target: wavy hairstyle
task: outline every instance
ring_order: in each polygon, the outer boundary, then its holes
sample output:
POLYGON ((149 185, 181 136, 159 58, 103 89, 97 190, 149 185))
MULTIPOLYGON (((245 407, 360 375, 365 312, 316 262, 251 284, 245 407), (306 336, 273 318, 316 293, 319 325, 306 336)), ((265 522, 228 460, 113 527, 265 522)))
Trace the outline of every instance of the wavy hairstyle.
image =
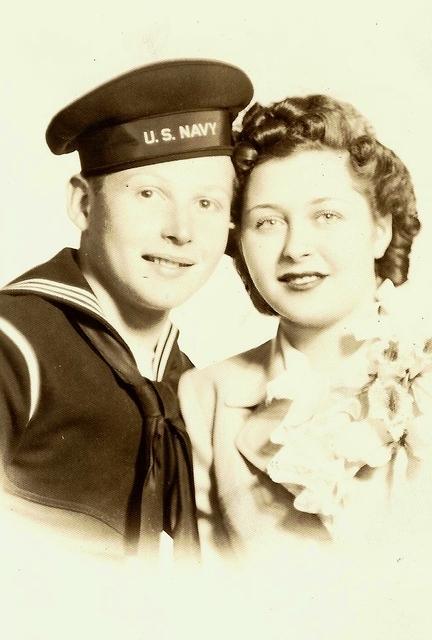
POLYGON ((333 149, 339 151, 348 151, 355 180, 362 192, 368 199, 371 209, 378 216, 392 215, 392 239, 384 255, 374 263, 376 275, 382 279, 389 278, 397 286, 406 281, 409 267, 409 256, 413 240, 420 228, 412 182, 408 170, 398 157, 376 139, 372 127, 353 106, 323 95, 310 96, 289 98, 266 107, 257 103, 252 106, 244 117, 241 130, 237 134, 233 158, 238 180, 238 184, 233 205, 233 219, 236 224, 230 251, 234 258, 237 269, 257 309, 264 313, 275 315, 274 310, 263 300, 252 281, 240 250, 239 231, 244 197, 248 182, 248 178, 255 166, 271 159, 287 157, 297 151, 311 149, 333 149))

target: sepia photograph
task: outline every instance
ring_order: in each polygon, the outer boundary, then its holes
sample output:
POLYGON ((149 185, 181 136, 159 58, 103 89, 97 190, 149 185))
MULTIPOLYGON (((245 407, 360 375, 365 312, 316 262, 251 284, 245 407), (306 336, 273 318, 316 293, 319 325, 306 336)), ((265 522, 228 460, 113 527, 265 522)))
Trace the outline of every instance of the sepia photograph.
POLYGON ((1 114, 3 204, 0 219, 0 340, 1 546, 0 605, 3 635, 11 640, 145 638, 319 640, 426 640, 432 631, 429 597, 432 587, 432 284, 432 186, 429 155, 432 142, 432 12, 425 0, 398 6, 388 1, 265 4, 160 0, 155 6, 132 1, 122 6, 78 0, 72 5, 43 0, 36 6, 9 6, 3 18, 1 45, 4 79, 1 114))

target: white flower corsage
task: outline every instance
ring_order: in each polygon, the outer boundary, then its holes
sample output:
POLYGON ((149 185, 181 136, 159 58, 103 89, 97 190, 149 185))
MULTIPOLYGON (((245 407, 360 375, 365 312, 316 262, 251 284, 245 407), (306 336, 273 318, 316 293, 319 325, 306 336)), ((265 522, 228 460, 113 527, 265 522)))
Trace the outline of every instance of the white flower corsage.
MULTIPOLYGON (((287 414, 271 434, 270 441, 280 447, 267 466, 267 471, 272 480, 283 485, 294 497, 294 506, 301 511, 317 514, 324 520, 335 515, 342 506, 354 476, 366 465, 372 468, 387 464, 393 459, 397 464, 392 471, 400 475, 405 472, 408 457, 423 459, 432 455, 432 336, 419 331, 414 335, 413 327, 394 323, 383 302, 378 300, 379 313, 368 323, 352 327, 352 335, 363 344, 361 348, 366 360, 366 375, 357 376, 358 386, 341 386, 325 389, 316 376, 299 357, 300 370, 295 367, 296 375, 283 374, 269 384, 267 390, 267 402, 286 398, 292 400, 287 414)), ((386 281, 382 287, 386 299, 392 301, 392 285, 386 281)))

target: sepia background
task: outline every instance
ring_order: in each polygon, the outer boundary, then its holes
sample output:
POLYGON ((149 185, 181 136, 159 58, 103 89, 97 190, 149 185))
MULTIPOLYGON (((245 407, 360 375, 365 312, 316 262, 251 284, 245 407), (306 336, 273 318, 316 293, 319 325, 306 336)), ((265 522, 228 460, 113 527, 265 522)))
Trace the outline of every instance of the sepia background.
MULTIPOLYGON (((67 179, 80 169, 76 155, 54 157, 44 142, 45 129, 52 116, 68 103, 99 84, 134 67, 171 57, 199 57, 220 59, 241 66, 254 81, 256 100, 268 102, 290 95, 323 92, 353 103, 374 124, 378 138, 400 156, 412 173, 423 230, 415 245, 409 283, 404 287, 405 309, 414 307, 432 316, 432 188, 430 151, 432 140, 432 12, 428 0, 394 1, 265 1, 148 0, 119 2, 79 0, 72 2, 41 0, 36 3, 9 3, 2 15, 0 50, 2 65, 2 94, 0 104, 1 169, 0 286, 37 263, 47 260, 63 246, 77 246, 79 237, 66 215, 65 200, 67 179)), ((295 616, 292 580, 287 575, 287 591, 268 601, 262 617, 252 628, 248 614, 261 605, 241 583, 216 580, 203 592, 191 577, 187 599, 179 601, 169 576, 157 584, 176 601, 170 608, 163 599, 150 597, 156 591, 138 573, 134 574, 134 591, 118 595, 111 569, 97 567, 88 580, 82 580, 82 567, 71 563, 53 565, 50 559, 32 569, 32 549, 20 550, 3 570, 7 596, 0 601, 9 614, 1 620, 8 639, 70 637, 95 638, 214 638, 231 637, 302 638, 355 638, 359 627, 353 622, 348 631, 330 633, 331 623, 341 618, 353 621, 359 614, 375 619, 365 627, 369 638, 426 638, 430 629, 426 605, 407 613, 414 600, 382 610, 378 598, 360 614, 349 610, 337 599, 317 607, 324 621, 307 634, 305 621, 312 622, 306 598, 295 616), (144 618, 130 614, 141 606, 144 618), (99 578, 111 587, 100 591, 99 578), (222 607, 226 617, 223 622, 218 613, 222 607)), ((255 313, 228 258, 224 258, 207 286, 172 316, 182 333, 182 346, 199 367, 259 343, 274 334, 275 321, 255 313)), ((316 605, 322 595, 315 584, 312 600, 316 605)), ((312 586, 306 583, 295 586, 299 592, 312 586)), ((411 584, 417 585, 414 571, 411 584)))
MULTIPOLYGON (((295 3, 290 1, 208 2, 189 0, 182 2, 91 2, 81 0, 71 3, 42 0, 34 5, 10 5, 8 20, 3 20, 1 47, 3 66, 0 132, 2 143, 2 211, 0 231, 0 285, 32 266, 46 260, 65 245, 77 246, 78 234, 66 215, 66 182, 79 168, 77 154, 53 156, 44 142, 45 127, 56 112, 88 90, 129 69, 161 59, 175 57, 211 57, 236 64, 248 72, 255 85, 255 99, 266 102, 280 99, 288 95, 324 92, 353 103, 375 126, 379 139, 398 153, 411 171, 417 194, 419 212, 424 229, 415 246, 411 274, 416 300, 428 303, 432 280, 430 255, 432 192, 429 151, 432 139, 432 70, 431 11, 426 0, 400 3, 338 1, 295 3)), ((264 341, 274 333, 275 321, 255 314, 229 259, 225 257, 208 285, 172 316, 181 330, 183 347, 199 367, 264 341)), ((406 288, 408 298, 413 287, 406 288)))

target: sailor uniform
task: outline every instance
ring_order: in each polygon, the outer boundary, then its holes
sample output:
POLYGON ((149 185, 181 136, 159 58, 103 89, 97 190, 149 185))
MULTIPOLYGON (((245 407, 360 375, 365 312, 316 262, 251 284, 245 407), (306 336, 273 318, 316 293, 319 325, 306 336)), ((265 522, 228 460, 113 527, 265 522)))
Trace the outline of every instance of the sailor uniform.
MULTIPOLYGON (((132 544, 138 543, 143 516, 157 521, 152 527, 166 530, 167 506, 160 500, 161 515, 148 514, 146 502, 140 503, 151 464, 150 455, 152 444, 148 434, 150 418, 146 416, 136 392, 137 382, 150 385, 138 372, 129 349, 117 333, 104 318, 98 302, 76 263, 75 250, 65 249, 47 263, 32 270, 5 288, 0 295, 0 416, 5 485, 8 492, 32 502, 78 514, 76 520, 82 536, 95 527, 94 519, 105 525, 97 531, 132 544), (129 371, 135 369, 135 381, 126 380, 121 370, 121 358, 129 360, 129 371), (111 356, 95 336, 111 342, 111 356)), ((182 501, 175 495, 175 512, 186 509, 189 521, 178 526, 181 518, 177 515, 168 532, 174 536, 187 537, 193 547, 197 542, 192 477, 188 439, 178 414, 176 395, 179 376, 192 365, 177 346, 177 330, 170 324, 159 340, 153 363, 154 378, 153 397, 156 384, 165 386, 162 393, 156 389, 156 400, 164 395, 163 403, 169 407, 158 414, 169 414, 170 434, 164 440, 182 441, 171 456, 171 475, 182 476, 182 501)), ((171 484, 173 479, 165 478, 160 484, 171 484)))
MULTIPOLYGON (((190 443, 179 410, 176 394, 180 375, 192 365, 177 347, 177 331, 169 325, 159 339, 152 365, 138 367, 127 344, 105 318, 97 300, 79 268, 74 250, 65 249, 47 263, 24 274, 0 293, 0 440, 6 490, 26 505, 35 504, 38 517, 62 522, 64 529, 79 530, 84 537, 115 538, 133 549, 156 545, 162 530, 172 536, 178 548, 196 551, 198 543, 190 443)), ((246 74, 232 65, 210 60, 172 60, 135 69, 91 91, 60 111, 51 121, 46 132, 46 142, 55 155, 78 151, 83 176, 102 176, 135 167, 190 158, 232 155, 231 124, 252 97, 252 85, 246 74)))

